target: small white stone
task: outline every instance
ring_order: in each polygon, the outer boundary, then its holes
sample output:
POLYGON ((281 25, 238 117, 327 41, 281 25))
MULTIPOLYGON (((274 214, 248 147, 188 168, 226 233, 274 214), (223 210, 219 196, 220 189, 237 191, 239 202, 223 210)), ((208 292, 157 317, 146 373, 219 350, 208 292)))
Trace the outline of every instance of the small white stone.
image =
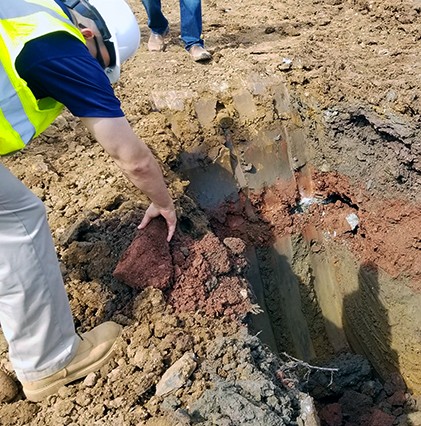
POLYGON ((93 373, 89 373, 84 380, 84 385, 88 387, 94 387, 97 382, 98 378, 96 374, 97 373, 91 372, 93 373))
POLYGON ((355 230, 359 224, 359 220, 358 216, 354 213, 352 213, 348 215, 347 214, 346 219, 352 230, 355 230))

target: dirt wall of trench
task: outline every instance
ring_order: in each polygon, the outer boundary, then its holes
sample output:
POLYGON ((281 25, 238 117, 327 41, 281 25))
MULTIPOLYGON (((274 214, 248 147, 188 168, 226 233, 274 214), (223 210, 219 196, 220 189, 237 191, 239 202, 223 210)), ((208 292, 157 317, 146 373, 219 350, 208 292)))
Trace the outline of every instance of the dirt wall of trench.
POLYGON ((326 120, 327 110, 316 109, 317 101, 297 98, 300 94, 282 78, 259 78, 250 74, 245 84, 233 85, 222 95, 207 93, 198 100, 192 100, 200 127, 214 133, 192 155, 197 161, 181 161, 181 170, 190 182, 187 190, 202 208, 209 211, 228 200, 242 204, 237 192, 239 187, 244 198, 244 212, 230 211, 227 215, 218 210, 214 223, 222 222, 223 235, 239 235, 253 245, 273 247, 286 265, 283 269, 273 257, 268 262, 264 256, 256 261, 268 271, 261 300, 279 324, 266 334, 271 347, 290 349, 304 359, 322 358, 350 347, 368 357, 383 378, 393 371, 401 371, 412 391, 420 393, 419 337, 420 316, 416 307, 420 299, 420 256, 416 231, 420 225, 416 194, 411 191, 418 186, 418 174, 408 166, 404 157, 393 155, 392 151, 398 144, 416 150, 417 141, 400 141, 398 132, 412 134, 413 123, 397 125, 396 120, 369 115, 375 122, 352 120, 352 113, 343 113, 348 125, 326 120), (302 317, 299 305, 306 305, 299 297, 307 291, 299 288, 304 282, 316 299, 302 317), (288 241, 288 236, 301 239, 306 254, 301 257, 303 265, 297 267, 300 257, 288 241), (306 271, 294 285, 285 276, 291 268, 306 271), (413 186, 388 173, 388 169, 405 170, 413 186), (367 159, 375 149, 373 140, 379 145, 375 155, 379 158, 367 173, 367 159), (298 293, 294 299, 282 293, 283 285, 298 293), (256 216, 270 223, 265 229, 254 224, 256 216), (217 139, 224 144, 217 149, 205 145, 217 139), (298 306, 297 312, 289 311, 289 306, 298 306), (394 143, 390 143, 391 133, 396 135, 394 143), (350 223, 349 217, 354 217, 358 224, 350 223), (327 329, 320 332, 320 323, 327 329), (341 137, 336 136, 339 126, 341 137), (314 311, 319 319, 315 322, 314 311))

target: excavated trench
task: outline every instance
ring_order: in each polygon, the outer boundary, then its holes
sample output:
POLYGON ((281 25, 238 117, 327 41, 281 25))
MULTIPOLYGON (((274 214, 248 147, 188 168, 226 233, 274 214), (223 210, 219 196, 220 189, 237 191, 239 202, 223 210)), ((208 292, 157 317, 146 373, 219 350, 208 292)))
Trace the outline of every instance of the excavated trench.
MULTIPOLYGON (((282 82, 260 82, 233 90, 233 95, 213 98, 205 94, 195 105, 196 117, 204 128, 214 128, 221 145, 182 153, 178 168, 189 182, 188 193, 207 214, 214 232, 222 238, 233 236, 242 238, 247 244, 248 271, 247 276, 262 312, 251 319, 251 329, 276 353, 319 365, 337 365, 334 360, 351 353, 360 355, 371 364, 375 377, 386 383, 394 383, 400 392, 409 391, 417 396, 421 392, 420 345, 419 334, 421 295, 411 281, 411 276, 392 272, 367 254, 373 247, 363 246, 371 240, 364 222, 368 209, 356 179, 363 171, 358 169, 358 163, 349 164, 347 156, 353 147, 348 146, 343 159, 347 165, 339 172, 322 151, 316 152, 322 143, 330 147, 338 143, 332 138, 331 118, 334 114, 313 109, 312 121, 306 122, 301 119, 298 109, 304 110, 301 100, 294 100, 282 82), (346 176, 347 168, 352 170, 351 176, 346 176)), ((412 424, 408 418, 403 419, 403 408, 390 405, 394 424, 412 424)), ((362 120, 352 119, 354 125, 342 129, 345 138, 358 132, 362 120)), ((328 396, 323 405, 335 400, 328 396)), ((373 183, 366 181, 366 191, 373 183)), ((357 369, 364 370, 362 360, 357 369)), ((382 137, 387 141, 389 136, 383 132, 382 137)))
MULTIPOLYGON (((179 204, 179 230, 171 243, 165 246, 165 227, 150 224, 144 232, 136 235, 136 225, 144 211, 142 203, 132 202, 125 183, 120 185, 109 162, 101 162, 100 148, 77 129, 63 140, 59 127, 44 136, 46 143, 62 143, 55 156, 44 162, 44 144, 34 145, 32 153, 19 159, 15 171, 46 203, 55 232, 77 326, 89 328, 102 319, 113 319, 128 326, 111 372, 88 387, 83 382, 70 387, 40 407, 18 399, 22 412, 18 417, 15 403, 3 404, 0 418, 26 418, 9 424, 68 424, 70 411, 75 424, 91 424, 100 418, 101 423, 141 424, 141 419, 169 412, 171 425, 179 407, 209 419, 209 424, 224 424, 219 419, 234 416, 233 424, 285 424, 307 412, 297 402, 297 390, 314 398, 322 426, 364 426, 421 425, 418 399, 421 392, 420 342, 420 240, 421 218, 418 206, 421 177, 416 168, 416 131, 403 118, 379 116, 369 108, 341 105, 322 110, 316 100, 292 90, 281 78, 253 76, 222 84, 202 93, 169 91, 150 94, 153 107, 142 120, 132 116, 139 129, 156 136, 157 152, 179 204), (192 382, 158 404, 153 390, 167 368, 194 348, 201 363, 192 382), (128 262, 140 284, 129 289, 130 282, 111 273, 134 236, 142 252, 131 251, 137 262, 128 262), (82 177, 82 168, 102 176, 103 187, 91 186, 90 174, 82 177), (252 334, 234 331, 245 316, 252 334), (165 301, 162 292, 134 290, 147 286, 169 290, 165 301), (62 156, 77 147, 81 155, 62 156), (62 179, 62 168, 71 178, 62 179), (254 300, 250 307, 249 286, 254 300)), ((64 115, 57 126, 70 126, 64 115)))

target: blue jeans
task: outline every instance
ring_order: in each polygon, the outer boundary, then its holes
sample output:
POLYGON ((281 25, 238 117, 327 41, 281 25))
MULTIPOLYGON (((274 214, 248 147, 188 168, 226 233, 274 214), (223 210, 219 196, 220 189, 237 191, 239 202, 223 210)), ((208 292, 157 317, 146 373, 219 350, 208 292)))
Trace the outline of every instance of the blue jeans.
MULTIPOLYGON (((202 31, 202 23, 201 0, 180 0, 181 39, 184 43, 186 50, 188 50, 194 45, 199 45, 203 47, 204 43, 201 37, 202 31)), ((161 0, 141 0, 148 16, 148 26, 153 33, 164 35, 170 25, 169 24, 161 9, 161 0)))

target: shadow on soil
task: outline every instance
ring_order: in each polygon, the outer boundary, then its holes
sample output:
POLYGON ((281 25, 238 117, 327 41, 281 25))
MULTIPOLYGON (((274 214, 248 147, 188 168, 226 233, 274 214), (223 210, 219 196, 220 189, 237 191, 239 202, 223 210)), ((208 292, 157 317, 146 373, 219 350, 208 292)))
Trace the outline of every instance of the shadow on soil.
MULTIPOLYGON (((241 238, 247 245, 246 255, 249 265, 246 276, 252 287, 256 300, 263 312, 250 318, 250 331, 259 335, 260 339, 275 353, 284 358, 286 366, 281 379, 285 383, 296 383, 301 390, 310 394, 316 401, 323 426, 338 426, 349 424, 363 426, 379 424, 386 425, 411 425, 406 413, 410 410, 405 394, 406 388, 400 375, 397 355, 390 346, 390 332, 386 334, 386 339, 379 343, 379 353, 385 354, 391 367, 388 375, 379 376, 365 356, 347 352, 334 354, 332 347, 326 346, 326 354, 316 354, 312 342, 318 339, 327 340, 325 328, 318 327, 319 336, 314 336, 314 328, 308 325, 309 318, 305 318, 301 303, 314 308, 312 321, 325 322, 320 318, 321 312, 314 295, 306 293, 300 280, 291 267, 292 262, 289 238, 279 238, 273 234, 272 225, 261 219, 257 208, 240 188, 234 176, 225 169, 205 158, 190 158, 185 154, 182 164, 195 164, 195 167, 184 167, 184 172, 191 183, 188 189, 189 194, 206 213, 212 229, 221 240, 228 237, 241 238), (312 367, 308 362, 317 358, 325 360, 312 367), (330 369, 338 369, 334 374, 330 369)), ((344 311, 348 315, 358 311, 360 322, 375 321, 385 330, 389 329, 387 312, 378 297, 378 283, 375 264, 361 265, 359 273, 360 290, 344 300, 344 311)), ((365 327, 352 325, 347 327, 347 333, 363 331, 365 327)), ((365 354, 362 350, 356 347, 356 353, 365 354)), ((348 323, 345 315, 344 324, 348 323)))

